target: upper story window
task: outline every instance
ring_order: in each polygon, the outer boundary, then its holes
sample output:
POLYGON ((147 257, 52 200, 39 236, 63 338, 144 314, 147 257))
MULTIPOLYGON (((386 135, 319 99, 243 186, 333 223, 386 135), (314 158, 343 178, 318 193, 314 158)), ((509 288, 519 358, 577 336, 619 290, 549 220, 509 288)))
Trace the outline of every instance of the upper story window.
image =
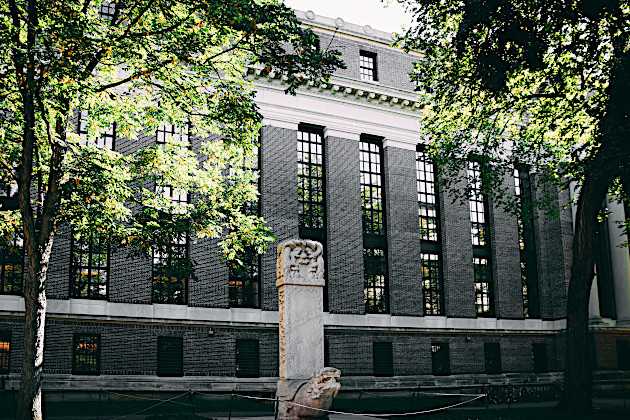
POLYGON ((159 145, 163 145, 170 142, 186 145, 186 147, 191 147, 190 130, 190 125, 188 124, 182 126, 164 123, 159 125, 158 129, 156 131, 156 143, 159 145))
POLYGON ((486 317, 490 317, 494 315, 493 294, 493 286, 488 258, 482 257, 473 257, 474 290, 475 292, 475 307, 477 316, 486 317))
POLYGON ((188 235, 184 233, 176 236, 168 245, 167 249, 163 250, 153 250, 152 280, 152 303, 179 304, 185 304, 187 297, 187 288, 189 271, 188 248, 188 235))
POLYGON ((382 142, 380 138, 362 135, 360 143, 360 175, 363 227, 364 293, 365 309, 367 313, 385 313, 389 311, 388 304, 387 249, 384 198, 383 189, 382 142))
POLYGON ((378 81, 377 66, 377 57, 376 53, 360 50, 360 60, 359 64, 360 74, 360 79, 364 81, 378 81))
MULTIPOLYGON (((240 262, 231 262, 228 267, 229 271, 228 287, 229 307, 246 307, 253 308, 260 307, 260 255, 256 253, 252 247, 246 247, 239 258, 240 262)), ((255 174, 258 179, 260 163, 259 162, 259 151, 258 147, 253 147, 254 157, 251 167, 247 162, 244 162, 244 166, 255 174)), ((259 214, 259 206, 257 201, 246 204, 245 213, 251 215, 259 214)), ((258 183, 256 188, 260 189, 258 183)))
POLYGON ((468 164, 468 169, 467 171, 470 190, 469 204, 470 208, 471 234, 471 238, 473 246, 487 246, 489 237, 488 235, 487 216, 487 204, 485 196, 482 192, 482 178, 481 163, 471 160, 468 164))
POLYGON ((384 207, 383 184, 382 155, 382 145, 380 140, 366 137, 360 141, 360 176, 362 207, 363 232, 367 234, 385 235, 384 207))
POLYGON ((101 3, 101 4, 99 8, 99 17, 100 17, 104 19, 112 20, 115 16, 117 5, 115 2, 111 2, 106 0, 101 3))
POLYGON ((11 331, 0 331, 0 374, 5 374, 9 372, 10 366, 11 340, 11 331))
POLYGON ((100 334, 74 334, 73 347, 73 374, 86 375, 100 375, 100 334))
POLYGON ((440 259, 441 261, 441 254, 437 188, 435 166, 424 150, 423 145, 418 145, 416 153, 417 191, 418 209, 418 217, 420 237, 421 257, 421 268, 423 292, 423 309, 425 315, 443 315, 443 292, 440 259))
POLYGON ((321 128, 304 125, 300 125, 297 135, 297 157, 298 177, 299 227, 300 239, 310 239, 325 243, 325 193, 324 170, 324 148, 321 128))
POLYGON ((16 232, 9 243, 0 244, 0 294, 22 294, 23 269, 23 262, 24 258, 23 249, 23 242, 21 234, 16 232))
POLYGON ((18 186, 17 182, 13 181, 7 183, 0 181, 0 198, 12 198, 17 196, 18 190, 18 186))
POLYGON ((539 309, 537 270, 537 260, 534 231, 533 205, 530 176, 526 167, 514 168, 514 176, 515 194, 517 201, 518 208, 517 218, 520 264, 523 304, 523 314, 526 318, 531 317, 536 318, 540 316, 539 309))
POLYGON ((109 245, 104 242, 96 233, 87 237, 72 238, 71 249, 71 259, 72 263, 71 276, 71 290, 73 298, 102 299, 107 299, 107 292, 109 273, 109 245))
POLYGON ((80 144, 85 145, 91 143, 100 149, 111 150, 115 150, 116 134, 116 124, 114 123, 104 132, 97 138, 91 139, 88 132, 88 111, 79 111, 77 131, 80 137, 80 144))

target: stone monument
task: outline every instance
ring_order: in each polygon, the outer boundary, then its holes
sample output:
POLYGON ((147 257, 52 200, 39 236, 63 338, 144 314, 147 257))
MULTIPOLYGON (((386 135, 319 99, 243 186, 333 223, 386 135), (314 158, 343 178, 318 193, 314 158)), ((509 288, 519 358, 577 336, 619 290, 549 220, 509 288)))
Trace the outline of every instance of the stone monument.
POLYGON ((279 377, 277 392, 279 400, 279 419, 299 419, 319 417, 326 417, 327 413, 312 408, 326 410, 330 407, 340 388, 339 380, 340 370, 324 367, 323 288, 325 284, 324 275, 323 248, 319 242, 307 240, 288 240, 279 244, 277 251, 277 262, 276 266, 279 309, 279 377))

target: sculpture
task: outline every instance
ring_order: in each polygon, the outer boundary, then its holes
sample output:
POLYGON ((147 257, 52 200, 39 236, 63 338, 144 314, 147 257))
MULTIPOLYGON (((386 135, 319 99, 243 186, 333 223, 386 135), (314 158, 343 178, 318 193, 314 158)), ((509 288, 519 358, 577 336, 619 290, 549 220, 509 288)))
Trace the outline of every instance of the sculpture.
POLYGON ((320 411, 329 409, 340 388, 340 371, 334 368, 324 367, 324 349, 323 300, 324 274, 323 247, 319 242, 307 240, 288 240, 279 244, 277 251, 277 280, 279 311, 279 369, 280 377, 277 389, 277 395, 280 401, 278 414, 280 418, 293 420, 312 418, 327 418, 327 411, 320 411))
POLYGON ((341 371, 335 368, 325 367, 319 373, 308 380, 281 380, 278 384, 277 395, 279 399, 278 418, 285 419, 326 418, 327 412, 321 410, 328 410, 331 406, 334 399, 338 393, 341 385, 338 381, 341 371))

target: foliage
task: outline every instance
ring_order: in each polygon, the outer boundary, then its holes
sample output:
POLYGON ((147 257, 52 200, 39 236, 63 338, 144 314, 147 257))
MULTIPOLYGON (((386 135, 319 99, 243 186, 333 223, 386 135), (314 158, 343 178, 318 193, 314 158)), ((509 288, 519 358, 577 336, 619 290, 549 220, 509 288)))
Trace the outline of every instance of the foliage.
POLYGON ((609 102, 612 67, 619 52, 629 49, 630 3, 626 1, 603 1, 529 0, 525 1, 475 0, 432 1, 426 0, 399 0, 415 15, 414 25, 399 39, 402 46, 423 54, 414 71, 424 108, 422 115, 422 135, 431 139, 430 151, 445 173, 445 181, 451 185, 462 178, 458 175, 471 156, 481 156, 490 169, 484 174, 484 190, 500 203, 512 205, 501 181, 504 176, 512 173, 515 162, 529 165, 539 180, 560 184, 569 180, 582 181, 585 166, 600 146, 601 128, 599 124, 609 102))
MULTIPOLYGON (((2 179, 18 181, 27 150, 22 146, 29 123, 34 129, 33 187, 20 184, 20 188, 40 189, 30 198, 37 218, 50 209, 55 229, 61 221, 71 223, 76 236, 94 230, 112 242, 146 253, 165 248, 171 239, 184 231, 200 237, 223 237, 222 246, 228 258, 236 259, 238 251, 249 245, 261 253, 273 237, 259 216, 242 212, 246 203, 257 201, 252 172, 242 169, 243 161, 250 161, 260 126, 252 85, 245 77, 247 65, 258 65, 282 75, 290 94, 303 83, 326 80, 334 68, 342 65, 337 52, 320 50, 317 35, 301 26, 291 10, 274 0, 142 0, 114 3, 98 0, 73 0, 31 1, 5 0, 0 2, 0 108, 4 116, 0 131, 0 168, 2 179), (154 147, 155 130, 164 123, 191 128, 192 150, 171 138, 166 146, 154 147), (126 151, 125 155, 95 147, 94 142, 115 124, 117 149, 126 151), (166 186, 188 192, 192 202, 183 205, 170 202, 161 192, 166 186), (77 134, 77 110, 87 111, 87 140, 77 134), (53 188, 59 190, 57 202, 49 208, 44 201, 53 188), (55 167, 54 155, 63 156, 55 167), (32 124, 27 118, 30 111, 34 115, 32 124)), ((16 221, 3 211, 0 232, 13 229, 16 221)))

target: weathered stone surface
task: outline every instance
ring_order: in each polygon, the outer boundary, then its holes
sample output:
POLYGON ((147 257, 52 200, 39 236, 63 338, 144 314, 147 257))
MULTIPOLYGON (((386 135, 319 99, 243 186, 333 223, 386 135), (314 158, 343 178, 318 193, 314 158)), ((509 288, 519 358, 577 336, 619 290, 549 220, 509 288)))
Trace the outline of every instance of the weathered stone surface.
POLYGON ((341 372, 337 369, 328 367, 322 369, 319 373, 309 380, 282 380, 278 381, 277 395, 280 401, 278 409, 278 418, 283 419, 296 419, 322 417, 327 417, 327 410, 331 407, 332 403, 340 388, 340 384, 338 381, 341 372))

